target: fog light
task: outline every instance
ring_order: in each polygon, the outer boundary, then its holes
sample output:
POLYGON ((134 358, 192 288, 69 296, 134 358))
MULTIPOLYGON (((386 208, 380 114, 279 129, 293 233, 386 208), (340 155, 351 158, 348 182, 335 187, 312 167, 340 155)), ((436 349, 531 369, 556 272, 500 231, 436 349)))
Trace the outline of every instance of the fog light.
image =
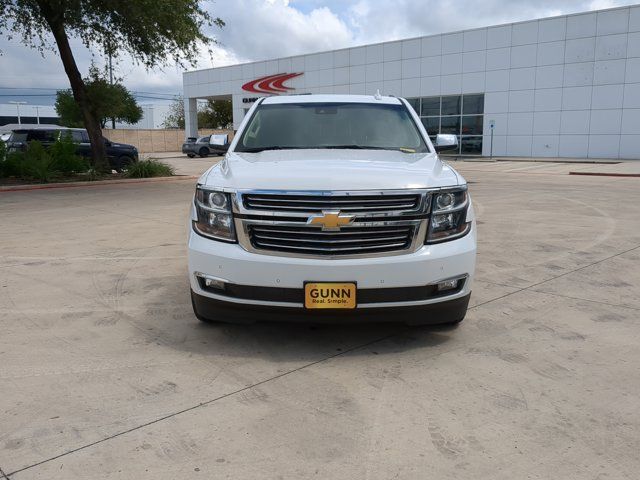
POLYGON ((200 284, 201 288, 213 289, 218 290, 224 290, 227 282, 226 280, 214 277, 209 276, 200 272, 196 272, 195 275, 198 280, 200 284))
POLYGON ((438 283, 437 286, 437 290, 440 291, 444 291, 451 290, 457 288, 459 279, 452 279, 450 280, 446 280, 438 283))
POLYGON ((220 289, 220 290, 224 289, 225 284, 226 283, 221 280, 209 278, 205 278, 205 285, 207 288, 220 289))

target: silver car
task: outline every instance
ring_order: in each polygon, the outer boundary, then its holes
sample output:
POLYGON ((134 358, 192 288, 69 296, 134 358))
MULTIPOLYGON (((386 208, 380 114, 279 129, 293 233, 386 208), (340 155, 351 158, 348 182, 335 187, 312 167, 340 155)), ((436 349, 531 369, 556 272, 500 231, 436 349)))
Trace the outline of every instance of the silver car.
POLYGON ((187 140, 182 146, 182 153, 186 153, 189 158, 193 158, 197 155, 201 157, 206 157, 211 154, 222 155, 227 151, 229 144, 228 135, 224 134, 216 134, 212 135, 204 136, 198 138, 192 137, 187 138, 187 140))

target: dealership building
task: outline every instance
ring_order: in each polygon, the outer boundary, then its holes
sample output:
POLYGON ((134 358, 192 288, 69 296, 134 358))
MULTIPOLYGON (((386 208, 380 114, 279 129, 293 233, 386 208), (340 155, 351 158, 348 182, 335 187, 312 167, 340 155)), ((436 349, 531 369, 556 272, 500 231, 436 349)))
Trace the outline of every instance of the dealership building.
POLYGON ((440 34, 316 53, 189 72, 183 74, 187 136, 196 136, 198 127, 196 111, 198 99, 226 99, 232 101, 234 128, 238 127, 252 104, 260 96, 289 93, 382 94, 406 97, 421 118, 429 134, 452 133, 460 137, 460 153, 466 155, 543 157, 640 159, 640 9, 638 5, 440 34))

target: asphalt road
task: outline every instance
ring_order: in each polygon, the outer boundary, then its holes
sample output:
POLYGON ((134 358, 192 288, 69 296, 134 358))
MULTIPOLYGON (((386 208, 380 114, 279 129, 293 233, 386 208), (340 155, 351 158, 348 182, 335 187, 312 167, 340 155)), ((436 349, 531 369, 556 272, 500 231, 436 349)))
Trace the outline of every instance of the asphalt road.
MULTIPOLYGON (((187 213, 195 180, 0 193, 0 478, 18 479, 307 479, 608 479, 634 479, 640 470, 640 178, 569 176, 566 164, 457 163, 469 181, 479 219, 478 270, 468 317, 458 329, 410 328, 399 325, 349 326, 267 325, 200 325, 191 312, 186 267, 187 213)), ((186 173, 205 168, 207 160, 192 164, 176 159, 186 173)))

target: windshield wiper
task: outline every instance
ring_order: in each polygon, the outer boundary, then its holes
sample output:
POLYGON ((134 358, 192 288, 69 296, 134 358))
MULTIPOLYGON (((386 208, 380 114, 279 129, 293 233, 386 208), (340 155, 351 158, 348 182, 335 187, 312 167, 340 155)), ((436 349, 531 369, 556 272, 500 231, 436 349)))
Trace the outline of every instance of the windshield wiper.
POLYGON ((264 151, 275 150, 281 150, 286 149, 292 147, 270 146, 267 146, 263 147, 256 147, 244 148, 241 150, 237 150, 238 152, 243 153, 256 153, 264 151))
POLYGON ((376 150, 393 150, 393 148, 382 147, 376 146, 369 146, 353 144, 348 144, 346 145, 340 145, 320 146, 315 148, 330 149, 355 149, 376 150))

